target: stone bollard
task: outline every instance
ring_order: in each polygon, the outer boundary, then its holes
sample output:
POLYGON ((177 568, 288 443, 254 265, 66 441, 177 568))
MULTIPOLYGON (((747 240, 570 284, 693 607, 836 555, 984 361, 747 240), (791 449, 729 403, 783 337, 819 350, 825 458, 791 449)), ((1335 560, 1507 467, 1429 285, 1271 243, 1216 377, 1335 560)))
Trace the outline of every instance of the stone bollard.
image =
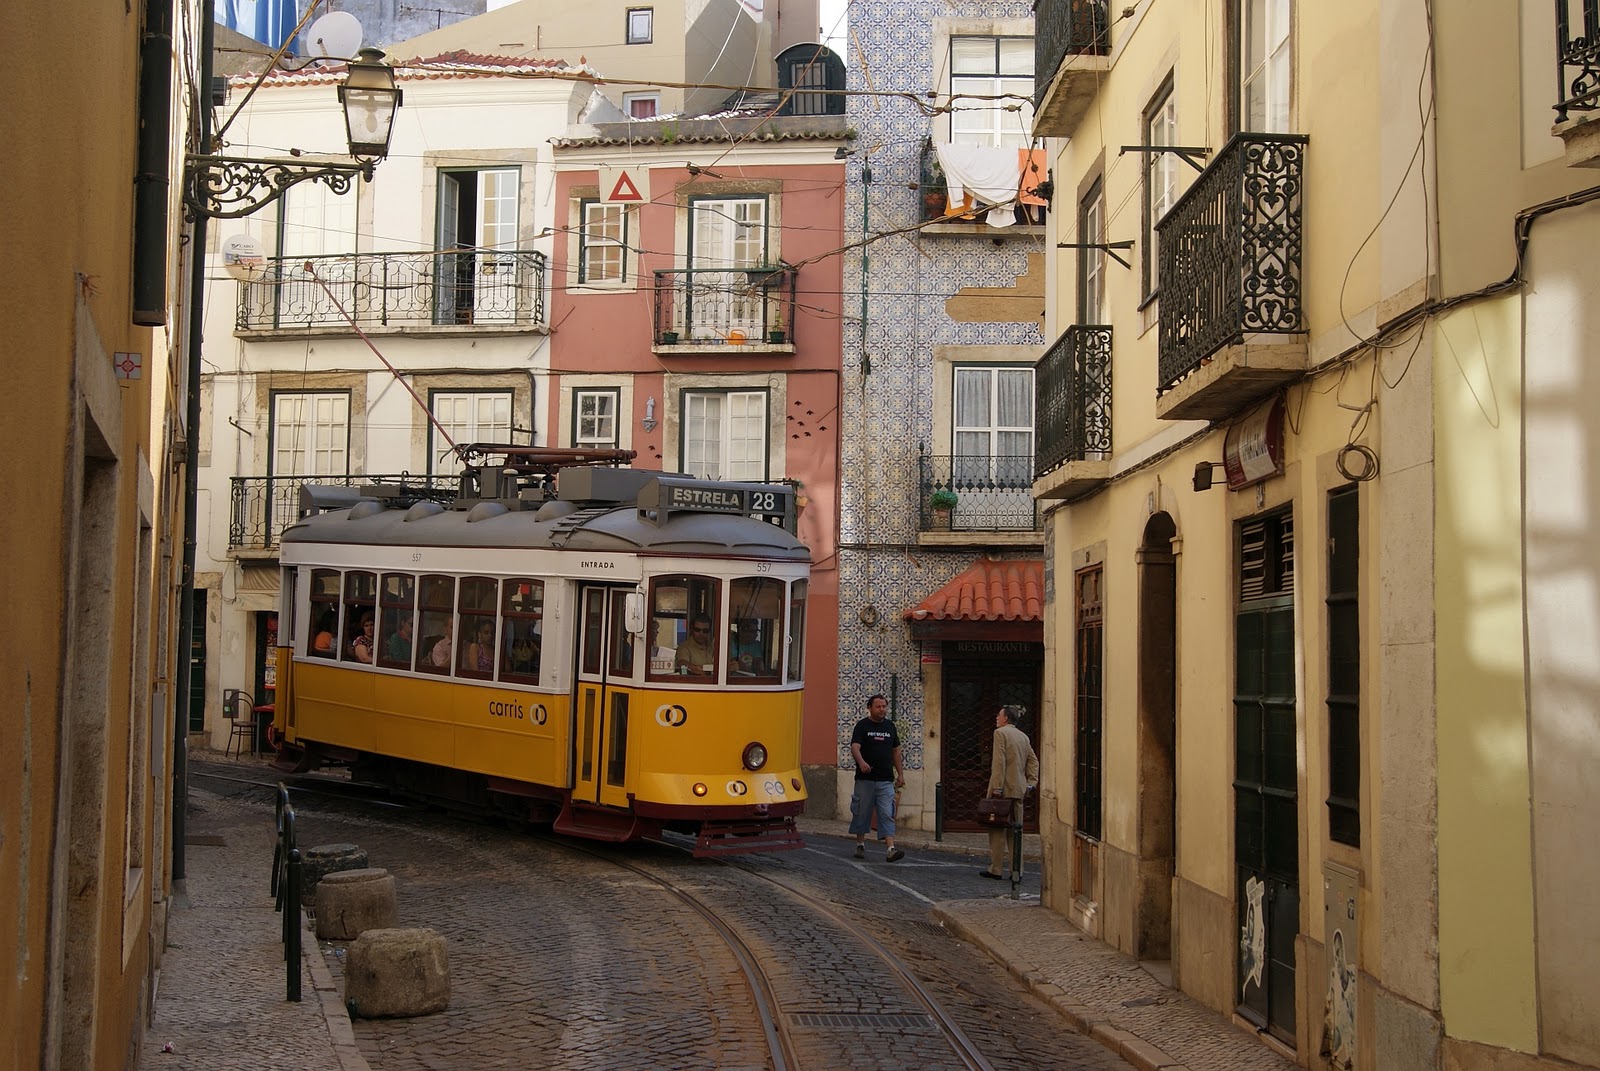
POLYGON ((449 1005, 450 991, 448 962, 444 938, 433 929, 373 929, 363 932, 348 948, 344 972, 346 1005, 352 1017, 370 1018, 415 1016, 444 1010, 449 1005))
POLYGON ((309 911, 314 910, 316 890, 319 881, 330 873, 367 868, 369 855, 355 844, 339 843, 313 847, 303 853, 302 882, 301 896, 303 906, 309 911))
POLYGON ((394 928, 397 924, 396 890, 395 879, 385 870, 378 867, 339 871, 325 876, 317 886, 316 936, 320 939, 353 940, 366 930, 394 928))

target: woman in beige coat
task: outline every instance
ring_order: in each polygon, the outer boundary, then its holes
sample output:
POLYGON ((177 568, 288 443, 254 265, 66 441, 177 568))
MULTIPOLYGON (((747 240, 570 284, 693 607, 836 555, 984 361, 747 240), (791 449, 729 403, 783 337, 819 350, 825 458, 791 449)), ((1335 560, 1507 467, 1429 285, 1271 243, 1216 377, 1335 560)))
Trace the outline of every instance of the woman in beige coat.
MULTIPOLYGON (((1018 705, 1006 705, 997 712, 988 792, 990 796, 1007 798, 1012 802, 1011 825, 1020 827, 1023 819, 1023 797, 1037 786, 1039 775, 1038 759, 1026 734, 1017 724, 1025 714, 1025 708, 1018 705)), ((990 828, 990 865, 980 872, 984 877, 999 880, 1004 876, 1008 839, 1012 829, 1005 827, 990 828)), ((1020 878, 1020 859, 1016 872, 1012 879, 1020 878)))

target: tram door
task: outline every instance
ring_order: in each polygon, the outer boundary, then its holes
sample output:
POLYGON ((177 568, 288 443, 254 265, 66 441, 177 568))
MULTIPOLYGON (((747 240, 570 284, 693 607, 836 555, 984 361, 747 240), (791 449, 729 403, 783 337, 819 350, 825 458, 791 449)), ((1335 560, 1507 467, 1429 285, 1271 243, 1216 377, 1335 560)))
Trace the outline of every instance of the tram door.
POLYGON ((580 612, 576 693, 574 705, 574 800, 623 807, 627 806, 627 789, 630 698, 636 671, 635 637, 626 628, 625 600, 632 588, 586 585, 580 589, 580 612))

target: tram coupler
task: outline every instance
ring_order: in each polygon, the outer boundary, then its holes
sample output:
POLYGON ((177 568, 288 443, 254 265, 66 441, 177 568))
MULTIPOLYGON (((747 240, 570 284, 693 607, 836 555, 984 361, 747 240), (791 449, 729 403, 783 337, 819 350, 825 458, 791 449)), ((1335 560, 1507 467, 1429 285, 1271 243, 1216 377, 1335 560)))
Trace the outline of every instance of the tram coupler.
POLYGON ((701 823, 693 855, 697 858, 709 858, 757 852, 793 850, 804 847, 804 842, 793 817, 747 821, 733 820, 708 820, 701 823))

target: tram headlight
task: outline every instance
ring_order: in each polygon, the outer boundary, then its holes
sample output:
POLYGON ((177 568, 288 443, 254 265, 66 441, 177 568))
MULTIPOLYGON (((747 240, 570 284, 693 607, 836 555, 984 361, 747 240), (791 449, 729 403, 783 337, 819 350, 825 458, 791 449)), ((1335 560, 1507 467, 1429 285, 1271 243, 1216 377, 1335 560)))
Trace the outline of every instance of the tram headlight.
POLYGON ((758 742, 752 742, 745 747, 743 754, 743 764, 746 769, 753 771, 759 770, 766 764, 768 756, 766 747, 758 742))

